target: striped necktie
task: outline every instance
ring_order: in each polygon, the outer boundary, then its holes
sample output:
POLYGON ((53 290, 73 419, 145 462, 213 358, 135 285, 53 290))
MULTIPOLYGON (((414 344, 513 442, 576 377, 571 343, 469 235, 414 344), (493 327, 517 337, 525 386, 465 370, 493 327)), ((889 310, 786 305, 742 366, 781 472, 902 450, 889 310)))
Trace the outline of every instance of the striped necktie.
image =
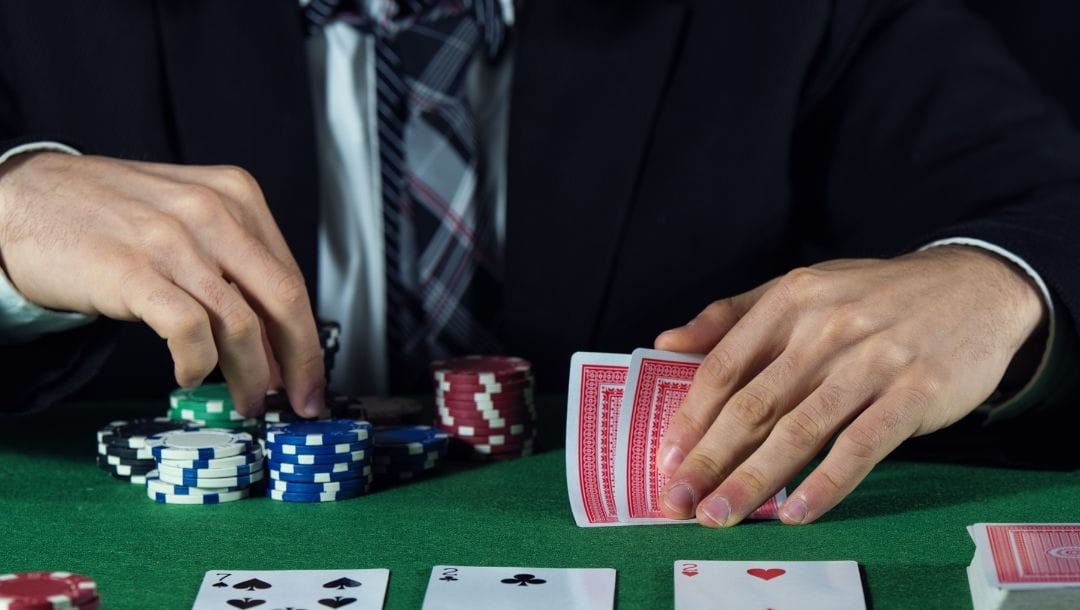
POLYGON ((367 0, 362 10, 351 12, 337 0, 311 0, 304 12, 310 26, 319 28, 332 18, 347 22, 375 37, 379 147, 387 288, 387 333, 391 390, 420 390, 428 385, 427 367, 431 360, 469 353, 496 353, 501 351, 494 329, 502 318, 501 282, 496 253, 494 201, 480 193, 480 157, 474 116, 464 93, 465 72, 480 48, 494 61, 504 46, 505 28, 499 0, 367 0))

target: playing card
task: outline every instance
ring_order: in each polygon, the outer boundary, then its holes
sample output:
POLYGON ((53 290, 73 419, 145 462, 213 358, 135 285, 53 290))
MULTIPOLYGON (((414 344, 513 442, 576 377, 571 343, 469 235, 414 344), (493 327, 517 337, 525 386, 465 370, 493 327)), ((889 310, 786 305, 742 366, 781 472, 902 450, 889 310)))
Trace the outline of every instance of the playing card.
POLYGON ((680 560, 674 563, 675 610, 709 610, 759 608, 797 608, 801 610, 865 610, 866 606, 858 566, 855 561, 714 561, 680 560))
POLYGON ((229 610, 253 608, 343 608, 351 610, 383 608, 389 576, 389 569, 351 569, 347 570, 214 570, 206 572, 192 610, 229 610))
POLYGON ((566 447, 566 463, 568 492, 575 521, 581 527, 620 525, 615 499, 616 451, 618 423, 630 358, 629 354, 616 354, 577 352, 571 359, 567 404, 566 447))
POLYGON ((508 609, 521 610, 612 610, 614 606, 615 569, 585 569, 449 566, 441 565, 433 568, 421 610, 504 610, 508 609))
POLYGON ((685 354, 648 349, 635 349, 632 355, 618 428, 616 457, 619 469, 615 487, 618 515, 620 521, 651 522, 674 522, 663 518, 660 506, 662 490, 668 479, 657 468, 657 454, 660 442, 674 414, 681 404, 703 357, 699 355, 685 354))
POLYGON ((1011 589, 1031 589, 1047 587, 1080 586, 1080 524, 993 524, 981 523, 968 527, 969 532, 976 544, 976 555, 974 565, 981 567, 987 583, 994 587, 1007 587, 1011 589))

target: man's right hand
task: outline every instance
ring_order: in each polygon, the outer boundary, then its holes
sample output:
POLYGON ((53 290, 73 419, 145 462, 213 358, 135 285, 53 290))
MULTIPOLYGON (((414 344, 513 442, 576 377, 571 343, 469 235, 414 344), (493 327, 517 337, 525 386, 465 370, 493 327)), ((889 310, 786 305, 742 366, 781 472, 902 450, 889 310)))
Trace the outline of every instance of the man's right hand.
POLYGON ((20 154, 0 167, 0 263, 17 289, 32 302, 47 308, 101 315, 120 320, 142 320, 166 340, 173 358, 177 382, 184 387, 196 386, 219 364, 239 412, 251 415, 260 414, 267 389, 283 384, 295 411, 314 416, 323 405, 324 371, 314 318, 301 272, 269 211, 260 188, 250 174, 240 168, 157 164, 50 152, 20 154))

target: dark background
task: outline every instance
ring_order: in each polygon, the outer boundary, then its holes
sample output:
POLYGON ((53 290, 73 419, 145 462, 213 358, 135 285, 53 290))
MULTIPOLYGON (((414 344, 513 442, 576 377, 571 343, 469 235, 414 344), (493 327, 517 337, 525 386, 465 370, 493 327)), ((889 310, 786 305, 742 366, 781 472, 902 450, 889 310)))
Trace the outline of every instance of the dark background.
MULTIPOLYGON (((1059 101, 1071 116, 1074 124, 1080 127, 1080 0, 965 0, 971 8, 992 23, 1001 36, 1005 44, 1029 71, 1036 82, 1051 96, 1059 101)), ((105 370, 78 395, 83 399, 122 399, 126 398, 163 399, 162 387, 172 388, 172 364, 163 341, 160 352, 152 355, 134 352, 132 343, 121 343, 114 352, 105 370), (151 378, 133 379, 125 371, 124 363, 150 359, 160 363, 160 374, 151 378)), ((122 338, 137 334, 153 334, 149 327, 132 325, 121 333, 122 338)), ((548 392, 566 380, 555 380, 545 384, 548 392)), ((144 341, 137 344, 144 346, 148 343, 144 341)))

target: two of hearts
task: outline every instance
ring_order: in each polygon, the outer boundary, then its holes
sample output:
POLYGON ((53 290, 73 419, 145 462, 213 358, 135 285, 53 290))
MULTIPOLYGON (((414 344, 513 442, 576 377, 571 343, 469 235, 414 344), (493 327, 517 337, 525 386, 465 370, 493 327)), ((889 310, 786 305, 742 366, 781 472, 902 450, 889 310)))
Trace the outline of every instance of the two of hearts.
MULTIPOLYGON (((786 570, 779 568, 770 568, 766 569, 762 568, 754 568, 746 570, 747 574, 766 581, 779 577, 786 573, 786 570)), ((690 577, 695 576, 699 573, 695 567, 688 567, 683 570, 683 574, 690 577)))

